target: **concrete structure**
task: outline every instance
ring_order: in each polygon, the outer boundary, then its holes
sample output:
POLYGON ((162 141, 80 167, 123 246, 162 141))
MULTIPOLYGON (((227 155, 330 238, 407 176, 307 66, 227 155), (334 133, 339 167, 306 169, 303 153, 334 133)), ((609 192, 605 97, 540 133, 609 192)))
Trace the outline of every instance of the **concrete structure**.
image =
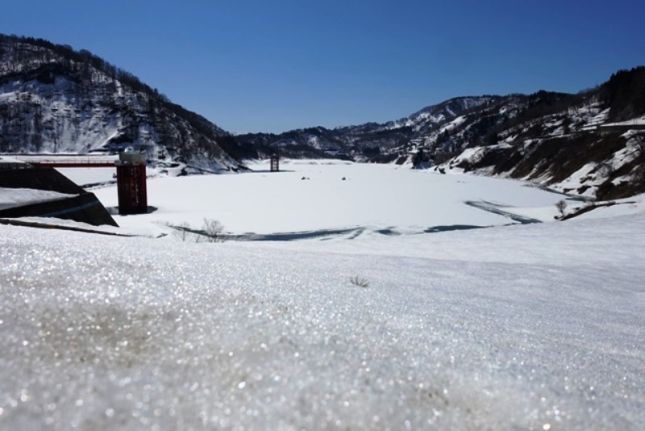
POLYGON ((0 170, 18 169, 23 168, 28 166, 29 165, 15 158, 11 157, 4 156, 0 156, 0 170))
POLYGON ((270 171, 273 172, 278 172, 279 170, 279 157, 277 154, 273 154, 270 158, 270 171))
POLYGON ((49 167, 36 167, 23 163, 17 163, 12 166, 3 166, 0 170, 0 188, 14 188, 57 192, 63 194, 60 198, 49 199, 45 201, 39 201, 25 202, 8 208, 0 209, 0 218, 39 217, 52 217, 77 221, 97 226, 102 225, 118 226, 114 220, 93 193, 89 193, 53 168, 49 167))
POLYGON ((124 215, 147 213, 147 207, 146 161, 144 153, 124 152, 119 155, 119 161, 116 163, 119 210, 119 214, 124 215))
POLYGON ((127 151, 119 154, 118 159, 111 155, 75 154, 17 154, 3 155, 0 159, 0 166, 5 166, 5 169, 20 167, 18 162, 25 166, 31 166, 37 168, 82 168, 105 167, 116 167, 117 173, 117 183, 119 207, 119 213, 123 215, 147 213, 146 161, 145 154, 131 151, 127 151), (8 163, 1 163, 6 159, 8 163))

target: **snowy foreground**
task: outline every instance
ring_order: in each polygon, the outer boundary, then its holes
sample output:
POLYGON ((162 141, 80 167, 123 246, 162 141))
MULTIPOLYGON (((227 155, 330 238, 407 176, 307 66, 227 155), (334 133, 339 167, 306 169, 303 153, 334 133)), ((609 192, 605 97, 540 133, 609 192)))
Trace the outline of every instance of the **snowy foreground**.
POLYGON ((506 227, 424 235, 423 249, 406 243, 388 243, 381 256, 362 254, 360 242, 341 254, 319 251, 291 251, 254 243, 194 243, 142 238, 124 238, 0 225, 0 429, 194 429, 198 428, 253 429, 645 429, 645 219, 638 215, 599 220, 506 227), (355 275, 370 282, 361 288, 348 281, 355 275), (413 247, 418 257, 403 257, 413 247))
MULTIPOLYGON (((463 204, 463 199, 493 200, 510 211, 543 216, 559 196, 509 181, 402 171, 400 177, 385 170, 373 180, 392 187, 384 196, 400 195, 397 212, 375 203, 370 214, 343 186, 367 181, 367 166, 350 171, 341 187, 342 164, 324 170, 327 186, 317 184, 314 170, 300 183, 301 172, 273 174, 270 181, 283 181, 287 190, 311 186, 329 205, 349 199, 343 216, 328 210, 312 220, 295 220, 293 230, 372 225, 360 234, 281 242, 239 242, 197 243, 170 235, 157 239, 141 237, 130 238, 0 225, 0 430, 49 429, 271 429, 428 429, 641 430, 645 428, 645 222, 643 212, 615 217, 628 206, 615 206, 602 218, 507 226, 513 219, 463 204), (500 226, 482 229, 420 234, 419 228, 453 223, 460 217, 459 223, 500 226), (435 206, 448 212, 436 214, 423 198, 435 183, 435 206), (409 195, 399 191, 410 177, 422 186, 409 195), (374 230, 389 226, 401 236, 374 230)), ((166 222, 200 222, 204 216, 220 220, 233 232, 275 232, 283 229, 280 215, 290 213, 264 204, 263 173, 150 180, 153 214, 118 218, 127 230, 167 229, 166 222), (240 203, 223 193, 220 208, 230 211, 254 204, 254 212, 238 219, 212 205, 180 208, 175 200, 155 192, 164 181, 185 206, 200 200, 183 185, 250 191, 240 203)), ((290 211, 315 217, 302 191, 290 211)), ((114 189, 95 189, 105 201, 114 189)), ((367 203, 378 202, 378 196, 365 198, 367 203)))

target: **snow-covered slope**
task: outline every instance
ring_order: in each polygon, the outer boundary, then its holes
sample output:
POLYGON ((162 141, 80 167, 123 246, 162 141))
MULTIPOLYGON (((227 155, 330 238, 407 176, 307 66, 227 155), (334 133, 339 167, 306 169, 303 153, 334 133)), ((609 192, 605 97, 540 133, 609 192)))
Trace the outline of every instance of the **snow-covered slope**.
POLYGON ((345 241, 352 249, 339 254, 318 249, 288 251, 256 244, 193 244, 162 240, 118 238, 68 232, 0 226, 0 429, 415 429, 640 430, 645 428, 645 290, 640 282, 645 276, 645 223, 642 215, 610 219, 492 228, 488 230, 424 234, 422 250, 414 238, 390 238, 380 244, 380 256, 365 254, 375 251, 375 243, 345 241), (370 283, 363 288, 349 282, 356 275, 370 283))
POLYGON ((193 166, 215 170, 235 168, 239 165, 217 143, 226 138, 227 133, 200 116, 172 103, 166 98, 134 77, 86 51, 75 51, 70 48, 31 38, 20 38, 0 35, 0 152, 86 152, 94 150, 117 151, 129 146, 146 151, 149 158, 167 161, 179 161, 193 166))
POLYGON ((321 127, 287 132, 279 135, 259 134, 236 136, 240 157, 250 158, 265 156, 276 150, 289 157, 334 157, 341 155, 355 160, 396 163, 423 167, 450 162, 440 170, 457 167, 488 175, 499 175, 527 179, 568 193, 603 199, 619 198, 645 192, 645 147, 643 143, 645 104, 645 67, 615 73, 603 86, 577 94, 567 94, 542 91, 529 95, 460 97, 429 107, 401 120, 381 124, 373 123, 330 130, 321 127), (466 156, 476 154, 476 160, 466 156))
MULTIPOLYGON (((645 126, 641 121, 645 108, 645 67, 615 73, 607 82, 595 89, 576 95, 557 95, 541 92, 531 96, 526 107, 518 111, 514 118, 500 121, 499 115, 492 115, 496 119, 486 131, 488 138, 483 141, 468 141, 463 152, 440 169, 456 167, 481 173, 521 178, 568 193, 603 199, 621 198, 645 192, 645 126)), ((450 139, 460 139, 459 132, 450 131, 450 139)))

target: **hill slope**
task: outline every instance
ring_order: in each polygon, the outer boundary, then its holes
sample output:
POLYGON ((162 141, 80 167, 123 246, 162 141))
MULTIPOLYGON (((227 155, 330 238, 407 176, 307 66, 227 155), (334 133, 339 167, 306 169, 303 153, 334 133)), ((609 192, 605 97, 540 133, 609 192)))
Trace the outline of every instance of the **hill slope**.
POLYGON ((117 150, 130 146, 145 150, 150 158, 171 161, 179 161, 198 167, 218 170, 237 168, 239 164, 219 146, 218 141, 225 138, 228 134, 204 118, 171 102, 157 91, 144 84, 135 77, 86 51, 75 51, 68 46, 56 45, 43 40, 0 35, 0 152, 86 152, 96 150, 117 150))
POLYGON ((255 134, 236 136, 237 148, 231 149, 243 157, 262 156, 275 151, 291 157, 305 156, 334 157, 340 155, 357 160, 380 162, 412 163, 416 167, 447 164, 436 169, 460 168, 486 174, 500 175, 526 179, 569 193, 599 198, 617 198, 645 192, 645 138, 638 129, 645 121, 645 67, 616 73, 603 86, 578 94, 566 94, 542 91, 529 95, 485 96, 455 98, 426 108, 403 119, 382 124, 371 123, 334 129, 314 128, 292 131, 277 135, 255 134), (617 123, 632 119, 631 126, 617 123))

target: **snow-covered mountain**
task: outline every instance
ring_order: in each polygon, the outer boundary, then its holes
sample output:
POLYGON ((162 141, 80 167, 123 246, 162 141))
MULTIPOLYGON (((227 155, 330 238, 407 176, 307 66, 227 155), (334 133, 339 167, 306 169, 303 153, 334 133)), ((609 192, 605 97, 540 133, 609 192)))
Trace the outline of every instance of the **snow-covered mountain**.
POLYGON ((150 159, 184 163, 190 166, 212 170, 238 169, 241 160, 261 158, 277 152, 286 157, 303 158, 345 158, 359 161, 409 163, 416 167, 432 166, 442 172, 456 168, 485 174, 521 178, 568 193, 603 199, 626 197, 645 191, 645 67, 617 72, 606 84, 575 95, 542 91, 529 95, 458 97, 423 109, 405 118, 385 123, 369 123, 332 129, 316 127, 275 134, 262 133, 233 136, 202 117, 170 102, 166 97, 129 74, 86 51, 78 51, 42 40, 0 35, 0 152, 77 152, 118 150, 130 146, 146 150, 150 159))
POLYGON ((191 166, 216 170, 237 168, 239 164, 220 147, 219 141, 227 138, 227 133, 204 118, 171 102, 156 90, 144 84, 132 75, 83 50, 76 51, 67 46, 57 45, 38 39, 0 35, 0 152, 85 152, 99 150, 116 150, 130 146, 145 150, 151 159, 183 162, 191 166))
POLYGON ((525 98, 521 104, 509 107, 506 103, 495 105, 480 114, 484 127, 474 133, 471 125, 466 122, 431 142, 430 152, 445 149, 447 145, 454 145, 462 153, 436 169, 441 170, 455 167, 490 175, 498 175, 523 179, 564 192, 593 198, 610 199, 625 197, 645 192, 645 66, 628 71, 622 71, 613 75, 608 82, 595 89, 576 95, 569 95, 540 92, 525 98))
POLYGON ((239 147, 239 153, 244 157, 261 157, 276 151, 290 157, 335 157, 341 155, 355 160, 381 162, 402 161, 401 156, 407 156, 408 150, 441 126, 454 120, 464 113, 485 105, 500 97, 494 96, 455 98, 423 109, 405 118, 380 124, 373 123, 329 129, 321 127, 294 130, 279 134, 269 134, 263 133, 239 135, 234 137, 239 147))
POLYGON ((480 173, 527 179, 569 193, 601 198, 615 198, 628 196, 645 191, 645 136, 640 128, 645 126, 645 67, 615 73, 608 82, 594 89, 576 94, 569 94, 541 91, 530 95, 484 96, 455 98, 423 109, 405 118, 381 124, 373 123, 334 129, 316 128, 297 130, 277 135, 255 134, 237 136, 239 153, 246 157, 261 156, 277 151, 289 157, 318 155, 324 157, 343 155, 356 160, 379 162, 411 163, 415 166, 433 166, 443 172, 450 168, 474 170, 480 173))

